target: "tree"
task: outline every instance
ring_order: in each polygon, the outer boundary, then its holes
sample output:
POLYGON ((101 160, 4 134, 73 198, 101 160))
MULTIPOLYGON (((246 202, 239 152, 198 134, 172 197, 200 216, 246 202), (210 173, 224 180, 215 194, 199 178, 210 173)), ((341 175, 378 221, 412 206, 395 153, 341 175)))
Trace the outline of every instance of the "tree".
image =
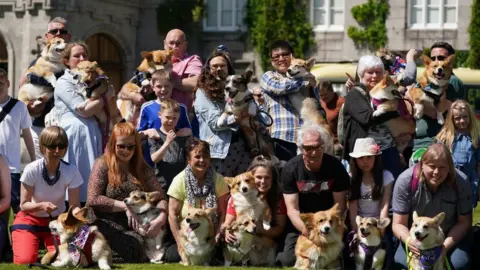
POLYGON ((307 16, 308 4, 308 0, 248 0, 246 10, 246 18, 245 20, 248 30, 249 39, 258 54, 260 55, 262 68, 266 70, 271 67, 269 46, 272 41, 280 39, 288 41, 292 46, 296 57, 300 58, 304 58, 311 45, 314 44, 312 27, 307 16))
POLYGON ((467 60, 467 66, 476 69, 480 69, 480 0, 473 0, 471 11, 471 19, 470 24, 468 28, 469 34, 469 43, 470 47, 469 54, 467 60))
POLYGON ((388 0, 367 0, 369 2, 352 7, 351 12, 353 17, 363 29, 360 29, 354 26, 350 26, 347 31, 348 36, 352 39, 358 48, 366 48, 373 52, 382 47, 385 47, 388 43, 387 29, 385 24, 389 13, 389 7, 388 0))

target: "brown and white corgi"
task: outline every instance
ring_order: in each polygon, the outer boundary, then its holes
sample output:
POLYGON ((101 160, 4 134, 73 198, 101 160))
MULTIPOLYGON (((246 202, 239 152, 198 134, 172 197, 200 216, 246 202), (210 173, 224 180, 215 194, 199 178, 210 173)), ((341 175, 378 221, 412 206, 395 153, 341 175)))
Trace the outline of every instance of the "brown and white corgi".
MULTIPOLYGON (((43 101, 49 100, 53 97, 55 85, 57 80, 55 74, 63 71, 65 67, 62 61, 62 55, 66 45, 65 41, 61 38, 56 37, 50 40, 43 49, 40 57, 32 67, 27 70, 27 74, 32 73, 40 77, 42 77, 51 84, 51 87, 38 85, 30 83, 25 83, 19 88, 18 99, 26 104, 34 100, 34 105, 39 104, 43 101)), ((39 115, 32 115, 33 118, 39 115)))
POLYGON ((162 259, 163 259, 165 252, 165 246, 164 242, 165 232, 163 228, 155 238, 145 236, 146 232, 143 228, 160 215, 160 209, 156 208, 156 206, 162 198, 160 192, 156 191, 154 192, 132 191, 128 197, 124 201, 126 205, 130 207, 135 214, 139 217, 142 226, 139 230, 139 234, 144 237, 147 257, 149 258, 152 263, 163 263, 162 259))
POLYGON ((243 214, 241 215, 237 215, 236 220, 229 225, 225 230, 230 232, 236 237, 237 241, 231 244, 226 243, 223 249, 223 253, 225 261, 225 266, 230 266, 233 264, 242 263, 242 265, 246 265, 247 261, 249 260, 250 252, 252 248, 252 243, 255 236, 257 226, 253 217, 247 214, 243 214))
POLYGON ((326 211, 321 211, 313 213, 300 214, 300 217, 307 227, 309 231, 308 237, 301 235, 298 238, 295 248, 296 262, 293 268, 300 269, 337 269, 341 266, 339 259, 344 245, 342 240, 345 229, 344 220, 338 208, 339 204, 335 204, 332 208, 326 211))
POLYGON ((217 210, 212 208, 204 209, 190 208, 186 217, 181 223, 180 236, 180 243, 178 243, 178 251, 181 258, 181 264, 186 266, 189 265, 209 265, 210 261, 214 254, 215 244, 215 229, 212 221, 211 216, 215 214, 217 210))
POLYGON ((107 242, 96 226, 88 226, 86 216, 87 208, 83 208, 75 214, 73 214, 73 207, 70 207, 68 212, 60 214, 57 219, 50 222, 49 227, 55 237, 60 237, 59 251, 55 262, 51 262, 54 252, 49 251, 42 257, 41 264, 50 264, 54 267, 87 267, 94 263, 98 263, 99 269, 111 269, 112 253, 110 248, 107 242))
MULTIPOLYGON (((306 81, 311 78, 314 78, 314 75, 309 72, 314 65, 316 60, 313 58, 306 60, 295 58, 293 58, 286 74, 288 78, 297 79, 302 79, 306 81)), ((303 87, 298 91, 294 93, 287 95, 293 107, 295 108, 296 112, 300 114, 302 107, 302 103, 304 99, 314 97, 312 89, 317 85, 309 85, 304 87, 303 87)))
MULTIPOLYGON (((150 77, 153 72, 160 69, 164 69, 171 72, 172 66, 171 58, 176 50, 155 50, 153 51, 144 51, 140 53, 143 58, 141 63, 137 68, 137 74, 128 82, 121 89, 127 89, 128 93, 142 94, 144 97, 152 95, 153 91, 150 93, 146 93, 142 92, 142 86, 147 86, 150 82, 150 77)), ((128 121, 136 124, 139 116, 140 106, 136 106, 132 101, 128 100, 118 99, 117 105, 123 118, 128 121)))
POLYGON ((445 269, 445 259, 442 254, 443 243, 445 239, 445 236, 441 228, 441 224, 443 223, 445 217, 445 213, 441 212, 433 218, 425 217, 419 217, 415 211, 413 214, 413 222, 410 231, 410 236, 409 241, 413 241, 416 246, 420 251, 420 256, 406 254, 410 257, 408 268, 414 270, 425 270, 423 269, 441 270, 445 269))
POLYGON ((427 55, 422 55, 422 59, 425 66, 426 67, 422 78, 421 78, 416 86, 409 90, 409 95, 414 103, 415 111, 414 115, 416 119, 422 118, 424 113, 424 106, 429 106, 437 108, 437 120, 439 124, 443 125, 444 121, 443 112, 438 110, 440 102, 446 102, 446 91, 448 87, 448 83, 453 71, 453 66, 455 59, 455 54, 448 56, 444 61, 432 61, 427 55))
POLYGON ((385 229, 390 223, 390 218, 382 218, 378 219, 371 217, 364 218, 357 215, 356 220, 357 228, 357 233, 354 240, 355 247, 352 248, 355 255, 356 270, 370 269, 381 270, 384 264, 386 252, 381 245, 385 229))
POLYGON ((230 187, 230 193, 237 216, 240 215, 247 215, 252 217, 256 221, 258 225, 262 225, 265 229, 269 229, 272 216, 271 210, 268 205, 265 196, 259 192, 256 186, 254 175, 249 171, 232 178, 230 177, 225 177, 224 180, 230 187))

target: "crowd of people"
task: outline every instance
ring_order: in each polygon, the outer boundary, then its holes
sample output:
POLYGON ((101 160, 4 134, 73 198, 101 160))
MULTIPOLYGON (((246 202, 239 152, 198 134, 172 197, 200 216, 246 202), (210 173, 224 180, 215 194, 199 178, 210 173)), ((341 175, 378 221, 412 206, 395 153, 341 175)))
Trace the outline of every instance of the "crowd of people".
MULTIPOLYGON (((67 20, 57 17, 48 24, 45 40, 59 37, 69 42, 63 53, 64 72, 58 73, 53 100, 24 104, 8 95, 9 83, 6 71, 0 71, 0 213, 9 213, 10 206, 16 216, 10 231, 14 264, 27 264, 37 262, 40 242, 50 251, 54 250, 54 239, 48 228, 49 221, 73 206, 74 213, 87 206, 89 223, 97 226, 108 242, 114 254, 114 262, 140 263, 148 261, 136 215, 124 201, 133 190, 158 191, 162 198, 158 206, 160 213, 145 229, 147 236, 155 237, 163 230, 167 231, 164 261, 170 263, 181 261, 178 250, 180 223, 185 217, 190 207, 217 209, 214 218, 216 242, 235 243, 235 236, 223 229, 237 219, 224 177, 231 177, 249 171, 253 174, 258 191, 264 194, 273 213, 271 225, 268 229, 258 225, 256 234, 274 239, 277 244, 277 266, 294 266, 295 258, 294 249, 299 235, 308 235, 308 228, 299 214, 328 210, 337 203, 342 213, 347 211, 345 223, 349 231, 357 231, 356 216, 382 218, 391 217, 392 223, 385 232, 384 243, 387 252, 386 269, 405 269, 407 263, 405 250, 414 211, 419 215, 433 217, 443 211, 447 216, 441 226, 446 236, 442 251, 454 269, 470 269, 472 241, 472 212, 479 199, 478 185, 480 169, 479 136, 472 107, 465 100, 465 90, 461 81, 453 74, 449 81, 445 99, 438 104, 445 115, 445 124, 439 125, 435 108, 426 108, 424 116, 416 121, 416 132, 401 138, 394 138, 385 122, 400 116, 397 111, 375 116, 369 92, 386 76, 393 76, 385 59, 372 55, 362 56, 358 62, 357 73, 345 83, 348 93, 344 98, 335 92, 331 83, 324 80, 289 78, 287 72, 293 57, 293 50, 287 41, 273 41, 270 48, 270 59, 274 70, 264 73, 259 84, 249 84, 254 100, 262 111, 271 117, 271 125, 267 127, 275 156, 286 163, 280 168, 263 156, 253 157, 238 125, 244 115, 236 116, 225 126, 217 123, 227 104, 224 92, 226 76, 235 74, 228 49, 224 46, 218 46, 202 65, 200 56, 187 54, 188 42, 184 33, 179 29, 170 30, 164 41, 164 49, 175 50, 172 72, 158 70, 152 73, 149 85, 143 86, 156 94, 151 101, 143 95, 119 89, 117 97, 141 106, 137 125, 123 120, 116 124, 108 137, 103 136, 95 115, 107 105, 100 98, 83 107, 84 99, 77 91, 80 84, 72 71, 81 61, 90 60, 87 44, 80 42, 72 42, 67 20), (287 97, 298 91, 303 87, 310 87, 318 103, 318 108, 325 116, 327 127, 304 122, 287 97), (22 137, 32 161, 21 171, 19 144, 22 137), (44 117, 53 110, 59 117, 59 126, 45 127, 44 117), (396 145, 400 139, 409 143, 404 152, 399 152, 396 145), (419 150, 424 154, 419 158, 414 158, 419 150), (335 150, 331 155, 324 152, 330 148, 335 150), (418 186, 410 184, 418 177, 418 186)), ((406 56, 406 65, 399 87, 403 88, 405 98, 409 99, 409 90, 416 82, 417 50, 410 50, 406 56)), ((438 42, 432 45, 429 57, 434 61, 442 61, 456 52, 448 43, 438 42)), ((0 253, 9 248, 8 216, 0 219, 0 253)), ((20 84, 34 81, 35 76, 25 73, 20 84)), ((412 240, 408 245, 410 252, 419 253, 412 240)), ((343 258, 346 269, 350 259, 346 249, 343 258)), ((111 88, 106 94, 109 98, 117 94, 111 88)))

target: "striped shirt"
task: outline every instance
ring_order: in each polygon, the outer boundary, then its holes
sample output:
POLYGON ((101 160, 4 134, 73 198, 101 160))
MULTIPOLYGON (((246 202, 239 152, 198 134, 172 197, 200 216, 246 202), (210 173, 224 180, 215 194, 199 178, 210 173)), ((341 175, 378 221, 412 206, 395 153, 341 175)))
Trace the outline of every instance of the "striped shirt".
POLYGON ((308 81, 298 80, 293 80, 288 78, 283 74, 276 71, 269 71, 262 75, 260 85, 265 95, 265 100, 267 112, 273 118, 273 123, 270 129, 270 137, 293 143, 296 143, 297 133, 302 123, 300 118, 295 109, 292 105, 288 97, 288 94, 296 92, 302 87, 308 85, 308 81))

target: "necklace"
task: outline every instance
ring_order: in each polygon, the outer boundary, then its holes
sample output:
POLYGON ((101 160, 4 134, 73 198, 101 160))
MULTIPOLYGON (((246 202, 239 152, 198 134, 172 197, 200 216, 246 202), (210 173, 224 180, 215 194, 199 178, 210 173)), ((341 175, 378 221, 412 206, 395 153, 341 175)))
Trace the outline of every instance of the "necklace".
POLYGON ((60 178, 60 163, 58 166, 56 170, 55 176, 52 178, 49 177, 48 171, 47 169, 45 160, 43 161, 42 176, 43 178, 48 185, 53 186, 60 178))

